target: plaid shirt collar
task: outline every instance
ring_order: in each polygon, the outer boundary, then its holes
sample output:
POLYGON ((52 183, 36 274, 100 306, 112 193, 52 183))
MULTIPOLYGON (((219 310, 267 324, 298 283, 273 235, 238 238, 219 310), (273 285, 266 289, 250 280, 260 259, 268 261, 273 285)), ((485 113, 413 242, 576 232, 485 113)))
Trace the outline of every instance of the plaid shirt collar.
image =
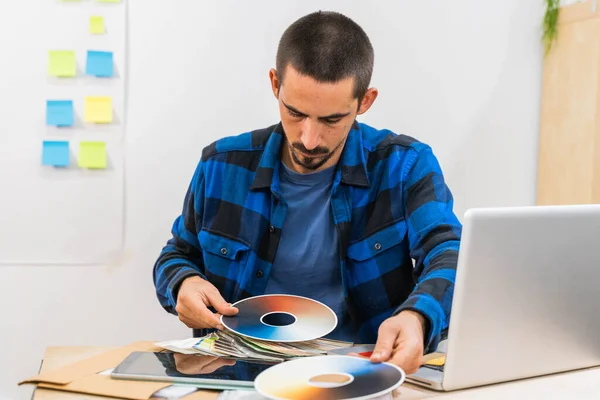
MULTIPOLYGON (((356 186, 366 188, 371 187, 367 175, 365 155, 363 149, 363 139, 358 121, 354 121, 345 144, 338 164, 340 167, 337 172, 336 179, 347 185, 356 186)), ((282 146, 284 139, 284 133, 281 121, 274 129, 267 142, 260 160, 255 177, 251 186, 251 190, 271 188, 274 193, 279 193, 279 172, 282 146)))

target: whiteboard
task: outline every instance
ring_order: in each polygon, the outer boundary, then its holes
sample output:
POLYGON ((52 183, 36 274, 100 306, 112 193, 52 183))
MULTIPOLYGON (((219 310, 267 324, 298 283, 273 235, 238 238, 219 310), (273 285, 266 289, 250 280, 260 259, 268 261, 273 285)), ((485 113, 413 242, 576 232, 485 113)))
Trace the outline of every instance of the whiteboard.
POLYGON ((87 0, 76 1, 44 0, 35 2, 15 1, 7 4, 9 11, 0 15, 3 31, 14 35, 0 37, 2 52, 0 59, 0 185, 1 189, 0 216, 0 264, 95 264, 110 261, 121 252, 124 233, 124 165, 126 41, 126 5, 124 1, 109 3, 87 0), (113 120, 111 124, 95 124, 84 120, 84 103, 86 96, 108 96, 112 98, 113 120), (50 50, 72 50, 76 53, 77 70, 75 78, 55 77, 48 74, 48 55, 50 50), (106 144, 106 169, 91 169, 78 167, 79 145, 82 141, 101 141, 106 144), (68 127, 46 126, 46 104, 47 100, 73 100, 74 124, 68 127), (87 50, 113 52, 114 76, 102 78, 85 75, 87 50), (69 141, 70 165, 65 167, 42 165, 42 145, 45 140, 69 141), (90 16, 104 17, 105 34, 90 34, 90 16), (29 15, 26 22, 14 15, 29 15))

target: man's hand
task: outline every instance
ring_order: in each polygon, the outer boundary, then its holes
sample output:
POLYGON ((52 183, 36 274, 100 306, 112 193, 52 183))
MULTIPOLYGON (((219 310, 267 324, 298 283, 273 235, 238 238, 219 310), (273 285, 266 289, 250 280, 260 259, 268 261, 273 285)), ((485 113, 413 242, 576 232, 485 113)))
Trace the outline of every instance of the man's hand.
POLYGON ((236 364, 235 360, 225 359, 218 357, 199 355, 189 355, 177 353, 174 354, 175 366, 178 372, 188 375, 209 374, 224 366, 232 366, 236 364))
POLYGON ((220 322, 220 315, 231 316, 237 314, 239 310, 225 301, 216 287, 204 279, 198 276, 194 276, 185 279, 181 284, 178 294, 176 310, 181 321, 190 328, 200 329, 205 328, 211 328, 224 329, 220 322), (213 313, 207 307, 212 306, 218 313, 213 313))
POLYGON ((401 311, 398 315, 389 318, 382 323, 378 331, 378 338, 371 357, 371 362, 383 362, 388 361, 398 366, 404 370, 406 374, 411 374, 416 372, 422 363, 424 348, 424 335, 425 319, 421 314, 409 310, 401 311))

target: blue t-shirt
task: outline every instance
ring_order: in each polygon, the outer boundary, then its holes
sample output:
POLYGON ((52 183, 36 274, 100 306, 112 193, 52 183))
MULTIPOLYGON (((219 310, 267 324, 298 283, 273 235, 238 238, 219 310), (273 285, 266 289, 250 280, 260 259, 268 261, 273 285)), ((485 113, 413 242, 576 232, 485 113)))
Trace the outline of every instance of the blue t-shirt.
POLYGON ((334 311, 339 319, 336 329, 326 338, 358 342, 357 334, 352 327, 344 303, 339 256, 339 246, 338 233, 334 223, 331 208, 331 190, 336 166, 324 170, 306 174, 296 173, 281 163, 280 174, 280 189, 284 200, 287 204, 287 213, 283 224, 278 248, 266 288, 266 294, 289 294, 307 297, 324 303, 334 311))

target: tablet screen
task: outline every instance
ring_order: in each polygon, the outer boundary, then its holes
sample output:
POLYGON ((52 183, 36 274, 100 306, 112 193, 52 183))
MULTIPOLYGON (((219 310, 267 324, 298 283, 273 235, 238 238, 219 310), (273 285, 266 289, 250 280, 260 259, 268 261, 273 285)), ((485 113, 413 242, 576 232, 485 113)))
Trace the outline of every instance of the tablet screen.
POLYGON ((250 362, 195 354, 191 355, 167 352, 132 352, 113 372, 114 376, 136 376, 152 378, 163 378, 167 380, 181 378, 196 378, 218 380, 253 382, 261 372, 273 365, 272 363, 250 362))

